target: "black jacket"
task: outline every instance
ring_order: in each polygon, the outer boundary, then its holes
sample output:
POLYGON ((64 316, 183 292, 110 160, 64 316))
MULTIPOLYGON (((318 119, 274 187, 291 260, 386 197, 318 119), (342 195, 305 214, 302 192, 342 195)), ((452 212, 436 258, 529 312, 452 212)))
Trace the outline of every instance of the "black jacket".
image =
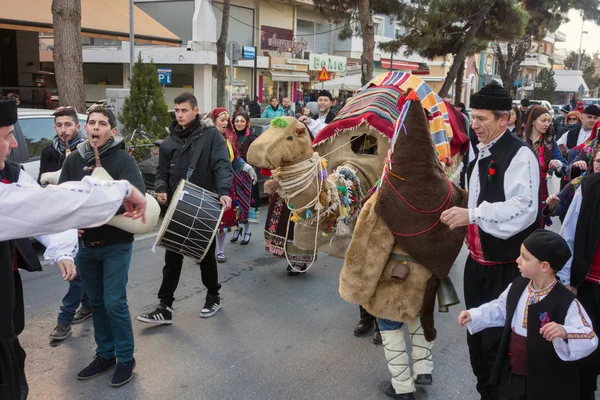
POLYGON ((181 179, 185 179, 195 151, 198 147, 201 153, 194 171, 189 180, 192 183, 205 189, 216 193, 220 196, 229 195, 233 178, 233 170, 226 144, 221 134, 209 119, 202 119, 198 116, 197 125, 187 137, 177 136, 176 131, 181 129, 175 120, 170 127, 171 133, 160 146, 159 155, 159 165, 156 172, 155 186, 157 193, 167 193, 169 200, 181 179))
POLYGON ((260 118, 262 113, 260 103, 259 105, 257 101, 252 101, 248 103, 248 113, 250 118, 260 118))
POLYGON ((38 183, 40 183, 40 180, 43 173, 53 172, 57 171, 61 169, 63 164, 66 157, 57 152, 51 143, 43 149, 41 153, 40 164, 38 179, 38 183))

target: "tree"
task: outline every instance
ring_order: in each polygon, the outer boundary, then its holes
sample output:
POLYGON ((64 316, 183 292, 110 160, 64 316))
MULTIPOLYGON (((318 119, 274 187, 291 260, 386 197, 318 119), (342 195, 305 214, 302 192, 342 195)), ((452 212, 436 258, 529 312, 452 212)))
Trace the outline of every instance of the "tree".
MULTIPOLYGON (((585 50, 582 49, 580 61, 580 68, 583 78, 591 92, 600 86, 600 78, 596 71, 596 66, 593 61, 598 58, 598 51, 592 55, 587 54, 585 50)), ((579 53, 572 50, 565 59, 564 64, 566 70, 577 70, 579 53)))
MULTIPOLYGON (((225 89, 226 77, 226 70, 225 61, 228 33, 230 10, 230 0, 223 0, 223 2, 221 32, 216 44, 217 48, 217 107, 228 107, 225 89)), ((233 63, 233 60, 229 61, 233 63)))
POLYGON ((85 93, 83 83, 83 65, 81 31, 81 0, 53 0, 51 6, 54 34, 54 44, 53 57, 56 81, 59 95, 59 104, 72 106, 81 111, 86 110, 85 99, 85 93))
POLYGON ((127 145, 134 147, 134 155, 137 161, 145 159, 153 149, 153 143, 157 140, 166 137, 168 133, 167 129, 171 120, 158 78, 157 69, 153 62, 143 63, 139 54, 133 68, 133 78, 130 82, 130 92, 124 101, 122 109, 119 115, 119 119, 123 126, 121 134, 127 139, 127 145), (139 133, 139 131, 145 132, 145 136, 139 133))
POLYGON ((313 0, 318 11, 330 21, 342 25, 338 35, 341 41, 354 36, 362 36, 363 40, 363 51, 361 55, 361 82, 364 85, 373 78, 373 59, 375 42, 374 39, 374 25, 372 19, 373 13, 388 15, 393 14, 393 10, 400 4, 395 1, 385 0, 313 0))
POLYGON ((540 100, 546 100, 553 104, 555 100, 555 91, 557 84, 554 77, 555 73, 550 69, 542 69, 536 78, 535 82, 536 82, 535 86, 533 93, 534 98, 540 100))
POLYGON ((446 95, 453 82, 456 82, 456 101, 461 98, 464 62, 466 57, 488 48, 489 42, 498 39, 511 40, 521 34, 526 24, 527 16, 519 6, 516 0, 502 0, 483 2, 476 0, 417 0, 419 1, 403 2, 401 6, 395 9, 395 16, 400 24, 407 28, 405 33, 394 40, 380 45, 384 50, 391 51, 405 45, 408 54, 417 53, 423 57, 433 59, 451 54, 455 58, 439 95, 446 95), (504 21, 511 21, 510 25, 504 21))

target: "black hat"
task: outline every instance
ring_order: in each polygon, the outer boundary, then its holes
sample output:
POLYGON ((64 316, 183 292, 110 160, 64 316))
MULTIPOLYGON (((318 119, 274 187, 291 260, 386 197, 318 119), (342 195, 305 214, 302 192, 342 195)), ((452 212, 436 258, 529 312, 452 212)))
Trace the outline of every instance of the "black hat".
POLYGON ((18 117, 16 100, 14 99, 3 96, 0 96, 0 127, 10 126, 16 124, 18 117))
POLYGON ((530 105, 530 100, 525 98, 521 100, 520 104, 524 107, 529 107, 530 105))
POLYGON ((598 106, 594 105, 589 105, 584 109, 583 114, 593 115, 596 116, 600 116, 600 109, 598 106))
POLYGON ((563 238, 558 234, 549 230, 538 229, 525 239, 523 243, 524 247, 535 257, 539 260, 548 262, 554 271, 560 271, 568 260, 571 258, 572 254, 564 238, 563 238))
POLYGON ((571 111, 568 105, 567 105, 560 107, 560 112, 563 112, 567 114, 571 111))
POLYGON ((322 96, 327 97, 332 101, 333 99, 333 97, 329 91, 325 90, 322 90, 318 93, 317 98, 322 97, 322 96))
POLYGON ((512 107, 512 99, 503 87, 496 82, 492 82, 482 88, 479 92, 475 93, 471 96, 471 108, 476 109, 506 111, 510 111, 512 107))

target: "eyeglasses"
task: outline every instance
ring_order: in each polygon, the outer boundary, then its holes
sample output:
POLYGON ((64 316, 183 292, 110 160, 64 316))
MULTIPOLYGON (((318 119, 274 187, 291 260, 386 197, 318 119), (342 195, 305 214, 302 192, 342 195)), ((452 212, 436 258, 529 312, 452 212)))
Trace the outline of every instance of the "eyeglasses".
POLYGON ((576 118, 570 117, 572 118, 568 118, 568 121, 578 121, 578 119, 576 118))

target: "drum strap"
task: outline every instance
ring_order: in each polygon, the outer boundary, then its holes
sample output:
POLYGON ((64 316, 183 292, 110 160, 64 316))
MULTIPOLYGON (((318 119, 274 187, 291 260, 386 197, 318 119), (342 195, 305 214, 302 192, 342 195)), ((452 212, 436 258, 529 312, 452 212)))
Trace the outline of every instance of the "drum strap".
POLYGON ((201 132, 199 136, 196 139, 196 143, 194 143, 195 147, 193 156, 187 171, 186 178, 188 182, 190 178, 194 171, 199 160, 199 158, 202 152, 203 147, 203 143, 200 143, 201 140, 204 134, 201 132))

